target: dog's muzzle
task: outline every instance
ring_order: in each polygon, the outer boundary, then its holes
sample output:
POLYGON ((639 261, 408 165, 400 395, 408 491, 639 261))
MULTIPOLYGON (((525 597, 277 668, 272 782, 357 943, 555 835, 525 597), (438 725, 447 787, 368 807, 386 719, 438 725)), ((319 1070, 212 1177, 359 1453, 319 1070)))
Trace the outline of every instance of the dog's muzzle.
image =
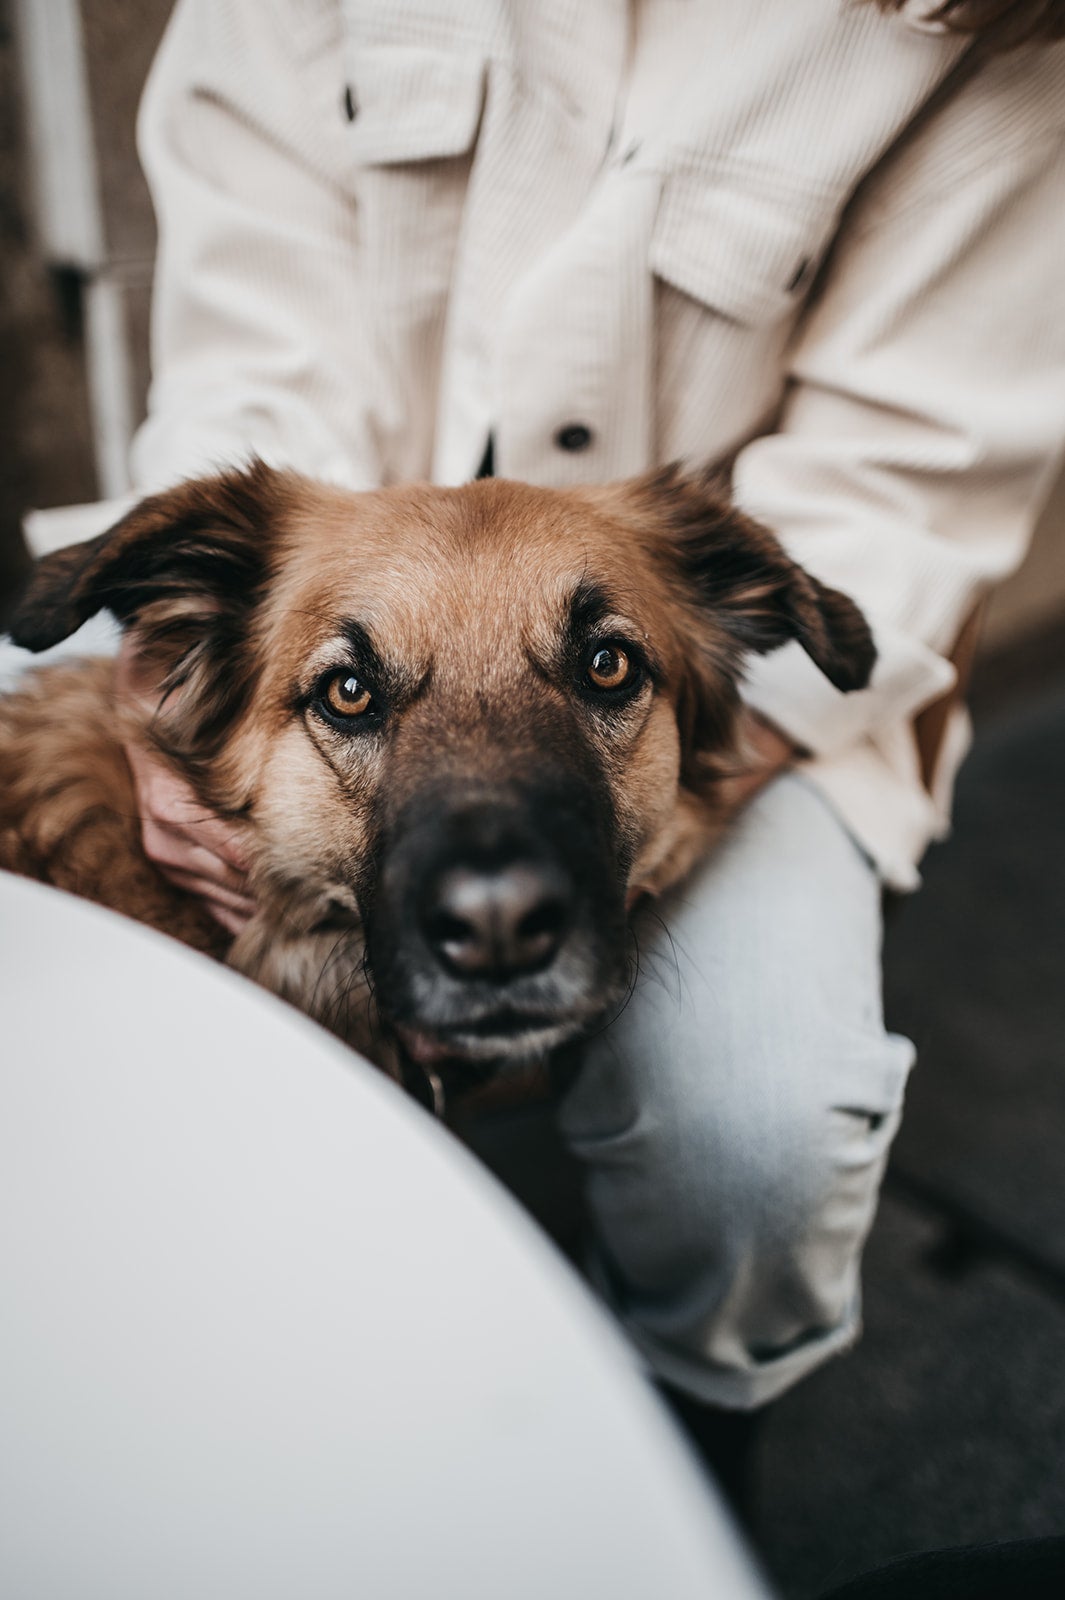
POLYGON ((559 790, 443 798, 437 793, 409 807, 380 843, 380 873, 367 925, 370 960, 381 1011, 393 1024, 410 1058, 431 1073, 461 1061, 481 1070, 488 1064, 537 1060, 590 1026, 615 999, 624 974, 624 901, 621 875, 609 845, 608 821, 588 797, 559 790))

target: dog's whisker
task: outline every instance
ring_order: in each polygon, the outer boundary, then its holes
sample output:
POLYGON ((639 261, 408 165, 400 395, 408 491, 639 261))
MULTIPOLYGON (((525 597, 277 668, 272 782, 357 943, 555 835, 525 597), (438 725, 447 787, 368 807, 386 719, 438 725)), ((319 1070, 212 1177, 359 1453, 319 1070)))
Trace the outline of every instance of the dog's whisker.
POLYGON ((635 928, 630 924, 627 932, 632 951, 626 962, 629 974, 626 991, 614 1010, 594 1027, 584 1033, 583 1038, 587 1041, 600 1037, 624 1014, 632 1000, 641 975, 641 953, 638 934, 635 928))
POLYGON ((641 912, 641 916, 657 925, 655 949, 644 952, 644 963, 650 976, 662 986, 678 1004, 684 992, 684 982, 681 969, 679 948, 676 938, 659 911, 652 906, 645 906, 641 912), (671 989, 664 969, 668 963, 675 981, 671 989))
POLYGON ((339 1004, 343 1009, 343 1014, 350 1028, 352 998, 355 994, 358 987, 362 986, 362 995, 368 999, 361 971, 356 967, 347 976, 342 986, 339 1004))
POLYGON ((331 968, 340 958, 341 951, 350 936, 348 930, 341 930, 334 941, 323 961, 311 995, 310 1007, 316 1015, 323 1014, 318 1003, 322 987, 331 968))

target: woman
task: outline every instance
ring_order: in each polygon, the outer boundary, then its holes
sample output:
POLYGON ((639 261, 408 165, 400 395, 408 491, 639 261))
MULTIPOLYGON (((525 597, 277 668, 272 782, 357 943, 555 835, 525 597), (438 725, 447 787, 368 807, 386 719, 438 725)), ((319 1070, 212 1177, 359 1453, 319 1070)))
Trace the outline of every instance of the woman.
MULTIPOLYGON (((642 930, 643 974, 627 1012, 592 1046, 560 1113, 564 1134, 586 1165, 599 1286, 705 1440, 713 1410, 757 1408, 856 1337, 859 1265, 913 1053, 881 1020, 879 960, 881 889, 913 889, 921 850, 941 831, 966 728, 955 707, 936 752, 917 743, 914 717, 951 693, 957 646, 986 588, 1019 561, 1065 440, 1065 10, 1060 0, 947 0, 936 9, 892 0, 700 0, 421 3, 402 0, 179 0, 146 92, 139 136, 160 220, 151 408, 133 451, 137 486, 149 488, 250 452, 361 488, 415 477, 458 483, 483 468, 552 485, 619 477, 668 460, 731 463, 735 493, 819 577, 856 598, 874 626, 880 659, 871 690, 844 698, 790 648, 757 664, 748 681, 752 755, 726 845, 642 930)), ((248 912, 239 860, 224 822, 204 818, 163 769, 139 769, 147 851, 234 929, 248 912)))

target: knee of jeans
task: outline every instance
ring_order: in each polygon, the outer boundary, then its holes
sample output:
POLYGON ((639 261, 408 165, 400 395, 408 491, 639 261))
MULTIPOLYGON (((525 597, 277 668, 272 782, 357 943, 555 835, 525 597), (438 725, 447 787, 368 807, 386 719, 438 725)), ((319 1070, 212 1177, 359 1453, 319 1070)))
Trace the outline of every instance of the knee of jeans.
POLYGON ((858 1255, 872 1219, 884 1158, 897 1122, 910 1051, 905 1042, 879 1039, 874 1071, 867 1060, 826 1073, 824 1061, 797 1056, 763 1077, 752 1059, 746 1084, 743 1073, 681 1073, 643 1087, 639 1105, 614 1130, 573 1142, 589 1169, 588 1197, 593 1220, 621 1277, 653 1293, 669 1292, 708 1274, 727 1298, 729 1282, 746 1276, 753 1287, 777 1277, 805 1302, 813 1319, 826 1325, 842 1315, 853 1294, 858 1255), (863 1092, 832 1093, 836 1084, 863 1083, 863 1092))
POLYGON ((683 1235, 711 1263, 800 1259, 809 1240, 818 1232, 831 1205, 847 1131, 800 1095, 785 1093, 756 1102, 702 1107, 699 1114, 676 1122, 651 1158, 678 1175, 674 1204, 687 1215, 683 1235))

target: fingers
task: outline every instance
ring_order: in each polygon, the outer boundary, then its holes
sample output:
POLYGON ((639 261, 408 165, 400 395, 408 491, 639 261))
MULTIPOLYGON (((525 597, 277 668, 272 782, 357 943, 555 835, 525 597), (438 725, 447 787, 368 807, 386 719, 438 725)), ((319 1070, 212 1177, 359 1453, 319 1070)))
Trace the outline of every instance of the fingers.
POLYGON ((176 886, 200 899, 210 914, 228 931, 235 936, 245 927, 257 910, 256 902, 249 898, 229 893, 221 889, 208 878, 198 876, 194 874, 163 867, 164 876, 176 886))
MULTIPOLYGON (((125 747, 136 791, 144 852, 170 882, 201 899, 214 918, 231 933, 237 934, 256 911, 256 903, 248 893, 247 860, 240 829, 202 807, 190 787, 165 763, 135 740, 125 747)), ((150 715, 156 710, 160 692, 158 674, 151 662, 138 652, 128 634, 121 647, 116 670, 116 687, 119 699, 150 715)))
POLYGON ((191 846, 186 838, 161 826, 149 819, 143 824, 142 836, 145 852, 170 883, 202 900, 209 913, 231 934, 237 935, 256 912, 256 902, 242 890, 247 882, 244 874, 236 872, 231 865, 198 844, 191 846))
MULTIPOLYGON (((220 875, 212 871, 212 864, 210 859, 193 867, 175 864, 174 860, 162 861, 154 853, 148 856, 169 881, 188 892, 211 900, 246 919, 255 913, 257 903, 251 896, 220 881, 220 875)), ((175 849, 174 857, 180 853, 175 849)))
POLYGON ((134 779, 144 853, 172 884, 202 899, 211 915, 234 936, 254 914, 257 906, 248 893, 247 860, 238 828, 202 808, 191 789, 167 766, 138 745, 130 745, 126 752, 134 779))
POLYGON ((250 919, 250 916, 239 916, 225 908, 217 902, 207 898, 204 902, 208 911, 229 933, 235 937, 240 933, 250 919))
POLYGON ((176 880, 176 875, 208 881, 220 894, 224 892, 236 899, 247 898, 247 874, 204 841, 211 835, 208 827, 202 831, 158 820, 158 812, 154 807, 151 812, 142 814, 141 838, 144 852, 154 864, 176 880))
POLYGON ((146 818, 142 825, 142 840, 145 853, 169 881, 179 888, 201 899, 212 916, 233 935, 238 934, 256 912, 256 903, 246 892, 247 876, 198 842, 191 842, 185 833, 161 825, 152 818, 146 818))
POLYGON ((189 787, 168 767, 141 750, 129 751, 142 816, 145 820, 144 846, 147 854, 161 865, 175 866, 214 877, 216 861, 220 864, 229 887, 243 889, 248 864, 238 829, 202 807, 189 787))
POLYGON ((243 869, 207 846, 204 840, 220 833, 224 844, 228 841, 228 830, 214 818, 201 813, 201 823, 172 825, 142 812, 142 843, 145 853, 167 878, 178 887, 203 899, 214 916, 231 931, 238 931, 256 911, 256 903, 247 891, 247 875, 243 869))

